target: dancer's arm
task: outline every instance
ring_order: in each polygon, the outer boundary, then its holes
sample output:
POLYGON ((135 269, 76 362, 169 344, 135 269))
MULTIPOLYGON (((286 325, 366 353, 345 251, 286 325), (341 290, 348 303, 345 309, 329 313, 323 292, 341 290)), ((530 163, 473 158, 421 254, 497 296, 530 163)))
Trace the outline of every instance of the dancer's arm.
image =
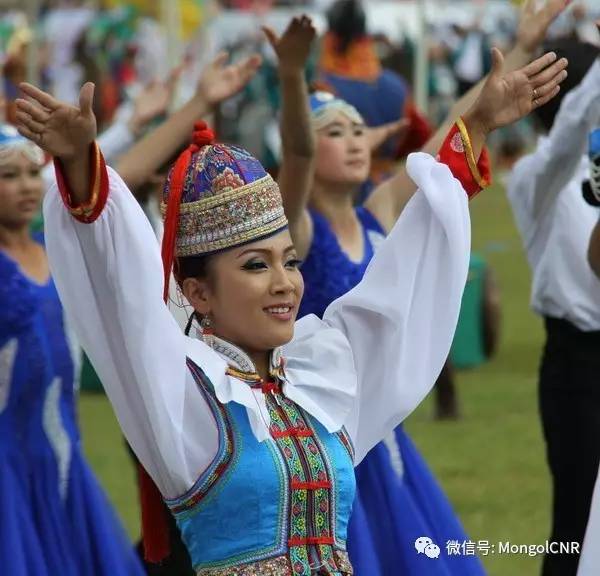
MULTIPOLYGON (((185 367, 191 341, 184 336, 162 300, 163 276, 160 255, 153 231, 137 202, 116 172, 106 168, 100 151, 95 143, 96 125, 92 109, 93 84, 86 84, 82 89, 79 108, 63 104, 33 86, 23 85, 23 90, 32 101, 17 100, 19 131, 55 157, 58 184, 47 193, 44 202, 47 250, 53 276, 66 311, 74 323, 77 335, 103 382, 122 429, 137 456, 166 497, 179 495, 189 488, 214 457, 218 447, 218 433, 212 414, 185 367)), ((225 372, 222 362, 200 341, 194 342, 208 378, 217 380, 225 372)))
MULTIPOLYGON (((600 124, 600 60, 598 58, 579 86, 566 94, 556 117, 548 137, 541 138, 535 151, 521 159, 513 168, 507 187, 507 193, 513 207, 519 228, 528 247, 534 241, 541 247, 545 243, 545 238, 551 227, 542 224, 552 218, 553 208, 560 193, 573 177, 581 163, 581 159, 585 152, 589 132, 600 124)), ((535 258, 537 251, 529 251, 531 257, 535 258)))
POLYGON ((282 162, 278 180, 291 235, 300 258, 304 257, 308 251, 312 240, 312 225, 307 209, 314 171, 315 139, 311 124, 308 97, 308 91, 305 78, 305 68, 316 32, 309 18, 305 16, 293 19, 280 39, 270 28, 264 27, 263 29, 278 58, 278 71, 281 89, 282 103, 280 131, 282 142, 282 162))
POLYGON ((253 77, 261 62, 259 55, 253 55, 238 63, 226 65, 228 54, 223 52, 208 66, 201 76, 196 93, 189 102, 170 116, 167 120, 132 147, 118 162, 117 170, 128 186, 134 190, 146 182, 151 175, 187 143, 193 122, 212 112, 216 105, 240 91, 253 77))
MULTIPOLYGON (((551 24, 564 10, 572 0, 549 0, 542 6, 538 8, 536 0, 527 0, 521 12, 516 45, 505 57, 504 69, 508 72, 524 69, 542 43, 551 24)), ((390 229, 416 190, 414 184, 409 176, 405 166, 392 177, 374 190, 365 205, 377 218, 386 230, 390 229)), ((421 151, 436 155, 448 132, 457 119, 465 114, 474 104, 489 80, 489 76, 483 79, 455 103, 446 119, 421 151)))

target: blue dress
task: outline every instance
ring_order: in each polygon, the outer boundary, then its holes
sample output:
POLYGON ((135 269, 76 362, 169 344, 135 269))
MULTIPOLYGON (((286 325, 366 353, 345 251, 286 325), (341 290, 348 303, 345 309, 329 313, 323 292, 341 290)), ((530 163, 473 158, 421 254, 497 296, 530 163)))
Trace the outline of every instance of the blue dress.
POLYGON ((77 421, 74 393, 74 365, 64 325, 62 308, 52 278, 46 284, 38 284, 25 276, 14 261, 0 251, 0 556, 3 573, 13 576, 141 576, 145 571, 109 503, 83 456, 77 421))
MULTIPOLYGON (((482 576, 485 572, 478 557, 470 555, 447 555, 447 541, 464 542, 468 539, 448 500, 404 429, 399 425, 391 436, 373 448, 356 469, 357 493, 348 530, 348 552, 357 576, 482 576), (423 537, 430 538, 440 549, 439 558, 433 558, 416 550, 414 541, 423 537)), ((313 313, 321 317, 329 304, 355 286, 362 278, 378 246, 385 238, 383 230, 372 214, 363 207, 358 207, 355 212, 362 226, 364 238, 364 256, 361 262, 354 262, 343 252, 336 237, 325 218, 317 212, 310 213, 313 224, 313 242, 302 268, 306 291, 300 308, 300 316, 313 313)))

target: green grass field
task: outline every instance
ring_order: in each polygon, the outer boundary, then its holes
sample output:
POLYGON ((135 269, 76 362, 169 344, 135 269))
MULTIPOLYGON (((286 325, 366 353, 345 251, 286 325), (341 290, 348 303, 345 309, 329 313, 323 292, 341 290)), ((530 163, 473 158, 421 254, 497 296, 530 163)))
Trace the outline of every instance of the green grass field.
MULTIPOLYGON (((474 249, 483 253, 495 271, 502 294, 503 321, 500 350, 494 361, 479 369, 457 375, 463 418, 457 422, 436 422, 432 420, 432 405, 428 398, 408 420, 407 429, 446 491, 472 540, 503 541, 520 544, 544 543, 549 531, 549 480, 537 411, 536 376, 542 340, 541 322, 528 310, 530 275, 505 197, 498 187, 487 191, 472 203, 474 249)), ((134 484, 134 474, 110 408, 103 396, 83 395, 80 404, 80 414, 86 453, 133 538, 139 535, 138 505, 134 484)), ((541 557, 495 554, 482 558, 490 576, 529 576, 539 573, 541 557)))

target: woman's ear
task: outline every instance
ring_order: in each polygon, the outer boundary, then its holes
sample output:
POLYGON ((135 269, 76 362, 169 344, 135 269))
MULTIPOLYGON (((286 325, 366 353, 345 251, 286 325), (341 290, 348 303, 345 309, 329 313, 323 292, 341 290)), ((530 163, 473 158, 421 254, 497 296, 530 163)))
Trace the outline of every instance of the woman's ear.
POLYGON ((182 284, 182 292, 194 309, 202 315, 206 315, 210 313, 210 298, 211 294, 208 282, 204 279, 189 277, 184 280, 182 284))

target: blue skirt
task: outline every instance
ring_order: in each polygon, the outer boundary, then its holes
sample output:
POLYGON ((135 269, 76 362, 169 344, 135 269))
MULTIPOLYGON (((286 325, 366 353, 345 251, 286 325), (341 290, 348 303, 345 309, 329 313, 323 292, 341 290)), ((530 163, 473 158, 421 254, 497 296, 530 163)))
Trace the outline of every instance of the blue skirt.
POLYGON ((0 555, 2 566, 1 573, 13 576, 79 576, 83 575, 104 576, 143 576, 145 572, 134 549, 90 469, 76 448, 69 471, 68 488, 64 497, 60 497, 56 480, 56 463, 50 454, 48 458, 38 452, 34 467, 30 458, 26 460, 19 454, 0 451, 0 555))
POLYGON ((448 555, 446 545, 448 541, 466 542, 468 538, 445 495, 421 456, 403 428, 399 426, 390 440, 377 445, 356 469, 357 483, 357 497, 349 526, 348 539, 348 550, 357 576, 483 576, 486 572, 477 556, 467 555, 448 555), (439 556, 424 552, 423 546, 415 543, 421 538, 428 538, 439 547, 439 556))

